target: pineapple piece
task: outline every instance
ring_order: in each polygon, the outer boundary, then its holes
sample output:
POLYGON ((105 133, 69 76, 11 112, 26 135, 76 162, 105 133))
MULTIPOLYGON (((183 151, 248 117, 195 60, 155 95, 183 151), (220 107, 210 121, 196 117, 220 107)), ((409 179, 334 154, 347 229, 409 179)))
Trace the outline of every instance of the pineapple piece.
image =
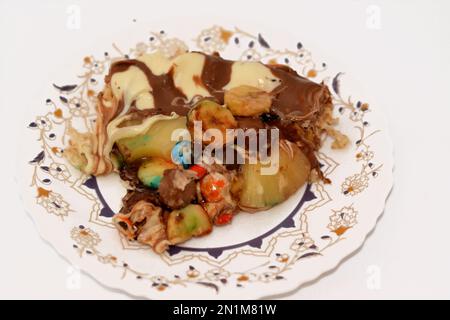
POLYGON ((179 118, 157 122, 144 134, 133 137, 120 139, 116 143, 120 152, 124 158, 125 162, 130 163, 140 159, 152 157, 158 157, 170 161, 171 159, 171 150, 177 141, 172 141, 171 138, 173 131, 179 129, 186 129, 186 117, 179 117, 179 118))
POLYGON ((311 169, 310 162, 301 150, 295 144, 285 141, 280 142, 279 165, 279 169, 277 173, 273 175, 261 175, 261 168, 264 166, 260 163, 254 164, 244 164, 241 173, 243 180, 242 187, 239 198, 240 198, 239 205, 242 210, 252 212, 267 209, 284 201, 306 183, 309 177, 311 169))
POLYGON ((169 215, 167 223, 167 236, 171 244, 178 244, 186 241, 193 237, 201 236, 210 233, 212 230, 212 225, 208 215, 200 205, 191 204, 179 210, 172 211, 169 215))

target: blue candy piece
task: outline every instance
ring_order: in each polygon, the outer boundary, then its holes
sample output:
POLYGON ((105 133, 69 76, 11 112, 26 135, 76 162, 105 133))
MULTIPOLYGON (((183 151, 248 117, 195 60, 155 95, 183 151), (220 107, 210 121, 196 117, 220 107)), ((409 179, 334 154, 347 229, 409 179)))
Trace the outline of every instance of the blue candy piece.
POLYGON ((181 164, 182 165, 184 169, 188 169, 190 167, 191 161, 191 142, 189 141, 184 140, 176 143, 171 152, 171 157, 173 162, 177 164, 181 164))

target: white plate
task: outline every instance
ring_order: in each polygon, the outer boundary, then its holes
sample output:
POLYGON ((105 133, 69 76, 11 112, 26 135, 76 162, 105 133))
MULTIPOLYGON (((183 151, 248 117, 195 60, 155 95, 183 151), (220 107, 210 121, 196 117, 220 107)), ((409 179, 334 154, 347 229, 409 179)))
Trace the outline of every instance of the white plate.
MULTIPOLYGON (((326 65, 324 55, 313 55, 294 39, 285 39, 286 34, 279 35, 285 47, 278 49, 271 47, 271 41, 262 37, 257 31, 230 27, 212 26, 201 30, 184 26, 179 35, 157 31, 147 35, 137 44, 129 44, 131 49, 114 45, 110 48, 94 48, 109 53, 101 56, 86 55, 81 64, 79 82, 72 82, 74 75, 55 70, 59 79, 69 79, 67 83, 58 83, 54 88, 52 79, 48 79, 48 101, 31 114, 24 130, 20 158, 22 166, 19 177, 25 207, 34 220, 40 233, 60 254, 108 287, 120 289, 133 295, 151 298, 240 299, 259 298, 290 291, 332 269, 342 260, 362 245, 366 236, 373 228, 382 212, 393 181, 393 166, 392 147, 385 122, 375 106, 369 105, 357 90, 357 84, 335 67, 326 65), (102 87, 111 59, 126 55, 133 56, 143 51, 161 50, 169 54, 188 48, 211 53, 216 50, 229 59, 261 59, 266 62, 273 59, 280 63, 287 63, 301 74, 314 80, 328 83, 333 94, 336 114, 340 119, 339 129, 351 138, 351 147, 338 151, 330 149, 330 141, 326 141, 319 155, 323 170, 333 182, 329 185, 315 184, 303 188, 285 202, 267 211, 251 215, 244 213, 237 216, 231 225, 216 229, 209 236, 192 240, 160 256, 145 247, 130 243, 121 238, 111 223, 111 215, 119 209, 120 200, 125 191, 116 176, 97 178, 83 176, 67 164, 61 152, 67 141, 65 131, 70 122, 77 128, 90 127, 94 118, 94 101, 96 94, 102 87)), ((116 44, 126 44, 128 39, 125 35, 110 40, 116 44)))

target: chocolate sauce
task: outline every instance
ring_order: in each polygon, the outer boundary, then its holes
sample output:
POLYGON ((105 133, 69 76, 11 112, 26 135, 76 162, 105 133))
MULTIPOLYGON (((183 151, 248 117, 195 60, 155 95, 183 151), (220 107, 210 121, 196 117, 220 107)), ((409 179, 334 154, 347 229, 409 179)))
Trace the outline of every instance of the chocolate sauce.
POLYGON ((205 61, 201 76, 202 83, 210 93, 213 97, 214 96, 222 105, 224 101, 224 93, 222 88, 230 81, 232 69, 233 61, 223 59, 216 53, 212 55, 205 55, 205 61))
POLYGON ((287 117, 293 116, 298 117, 306 117, 316 112, 319 112, 321 107, 327 98, 328 89, 324 86, 311 81, 299 75, 292 69, 286 66, 272 65, 274 66, 268 66, 274 75, 281 80, 280 85, 274 89, 275 94, 273 102, 273 109, 274 111, 287 117))
MULTIPOLYGON (((320 111, 321 107, 325 104, 331 103, 329 91, 325 85, 318 84, 307 79, 301 76, 292 69, 284 65, 267 65, 275 77, 280 79, 280 84, 272 91, 273 97, 272 111, 283 117, 301 119, 306 119, 313 116, 320 111)), ((175 112, 180 115, 186 115, 189 109, 173 102, 176 98, 185 99, 186 97, 180 89, 175 86, 173 79, 173 68, 167 73, 155 76, 145 63, 134 59, 115 62, 111 67, 109 78, 115 73, 125 71, 131 66, 137 67, 145 74, 152 89, 152 93, 155 107, 165 114, 170 114, 170 112, 175 112)), ((230 81, 233 61, 221 58, 218 54, 208 55, 205 54, 205 61, 200 79, 195 80, 201 83, 219 103, 223 104, 223 99, 224 93, 222 88, 230 81)))
POLYGON ((187 115, 188 109, 180 105, 173 103, 176 98, 180 98, 185 99, 186 97, 181 90, 176 87, 173 80, 173 68, 171 68, 167 74, 155 75, 152 72, 144 62, 134 59, 115 62, 111 67, 110 74, 110 78, 115 73, 125 71, 131 66, 134 66, 140 69, 145 75, 152 89, 152 93, 155 107, 161 110, 165 114, 170 114, 171 112, 175 112, 180 115, 187 115))
MULTIPOLYGON (((269 122, 260 117, 235 117, 239 128, 246 129, 258 129, 274 127, 280 129, 280 138, 299 143, 301 147, 311 162, 312 167, 318 168, 319 164, 314 153, 321 141, 311 141, 306 138, 307 135, 299 125, 306 120, 312 122, 313 127, 325 107, 331 105, 331 94, 325 85, 315 83, 300 75, 290 67, 283 65, 267 65, 274 76, 280 80, 280 84, 271 92, 273 99, 271 110, 272 116, 269 122)), ((145 75, 152 89, 155 109, 139 110, 133 105, 128 112, 136 116, 130 121, 135 121, 156 114, 168 114, 175 112, 184 117, 188 112, 190 107, 183 92, 175 86, 173 79, 173 67, 167 74, 154 75, 145 63, 134 59, 115 62, 111 67, 110 73, 106 78, 106 82, 110 81, 113 73, 125 71, 131 66, 139 68, 145 75), (186 103, 173 103, 177 100, 186 103)), ((224 96, 223 87, 230 83, 233 61, 224 59, 216 53, 212 55, 205 55, 205 60, 201 76, 194 79, 195 83, 203 85, 220 104, 224 104, 224 96)))

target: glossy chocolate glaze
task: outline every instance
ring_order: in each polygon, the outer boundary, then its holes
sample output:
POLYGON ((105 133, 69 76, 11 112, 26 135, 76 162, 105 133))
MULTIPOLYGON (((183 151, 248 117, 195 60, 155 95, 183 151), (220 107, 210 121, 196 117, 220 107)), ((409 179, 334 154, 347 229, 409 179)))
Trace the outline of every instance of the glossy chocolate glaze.
MULTIPOLYGON (((301 76, 290 67, 283 65, 267 65, 275 77, 280 80, 280 84, 272 92, 274 97, 272 110, 278 114, 287 117, 307 117, 320 110, 320 106, 329 102, 329 95, 326 86, 313 82, 308 79, 301 76)), ((216 53, 212 55, 205 55, 205 63, 202 72, 201 80, 203 84, 214 97, 223 105, 223 87, 230 81, 232 66, 234 61, 223 59, 216 53)))
POLYGON ((216 53, 212 55, 205 55, 205 61, 201 76, 201 80, 206 89, 210 92, 210 94, 218 100, 222 105, 224 98, 224 93, 222 88, 230 81, 232 69, 233 61, 227 60, 222 58, 216 53))
MULTIPOLYGON (((155 107, 161 110, 161 113, 168 114, 175 112, 180 115, 186 115, 189 109, 174 103, 175 99, 178 98, 184 99, 186 98, 182 91, 177 88, 174 84, 173 77, 173 68, 167 73, 159 75, 155 75, 144 62, 134 59, 129 60, 125 60, 114 63, 111 67, 109 78, 110 79, 114 73, 126 71, 129 67, 134 66, 140 69, 145 75, 152 89, 152 94, 154 99, 155 107)), ((107 77, 107 82, 109 82, 107 77)))
MULTIPOLYGON (((323 105, 331 102, 328 90, 325 85, 315 83, 299 75, 292 69, 284 65, 267 65, 275 77, 280 80, 280 84, 272 91, 273 97, 273 101, 272 110, 283 117, 289 118, 294 117, 302 120, 310 117, 319 111, 323 105)), ((173 102, 177 99, 185 99, 186 97, 180 89, 175 86, 173 79, 173 68, 167 73, 155 76, 144 62, 134 59, 115 62, 111 67, 110 73, 107 80, 115 73, 125 71, 131 66, 139 68, 145 75, 152 89, 152 94, 154 98, 155 107, 159 109, 164 113, 169 113, 173 111, 181 115, 185 115, 189 109, 173 102)), ((196 83, 201 82, 199 85, 203 85, 219 103, 223 103, 223 88, 230 80, 233 65, 234 61, 223 59, 217 54, 205 55, 205 60, 200 79, 196 79, 196 83)))
MULTIPOLYGON (((273 98, 271 113, 276 115, 277 119, 273 121, 265 121, 263 117, 236 117, 239 129, 258 129, 274 127, 280 129, 280 137, 294 142, 298 142, 311 162, 312 167, 318 168, 319 164, 314 153, 321 141, 310 141, 306 139, 300 126, 305 121, 309 121, 314 126, 325 107, 331 106, 331 98, 328 88, 324 85, 313 82, 301 76, 290 67, 283 65, 265 65, 280 83, 272 92, 273 98)), ((169 72, 159 75, 154 75, 147 65, 142 61, 131 59, 114 63, 106 79, 108 83, 114 73, 125 71, 131 66, 139 68, 145 75, 152 89, 155 108, 151 109, 140 110, 132 106, 127 113, 134 115, 138 120, 155 114, 169 114, 173 111, 182 116, 188 113, 190 106, 183 92, 175 86, 173 79, 173 67, 169 72), (175 103, 177 101, 184 101, 184 103, 175 103)), ((234 61, 224 59, 216 53, 212 55, 205 55, 205 61, 200 78, 193 79, 197 85, 201 85, 208 90, 212 97, 222 104, 224 99, 223 87, 227 85, 230 81, 234 61)))
POLYGON ((277 93, 274 95, 273 108, 274 111, 283 116, 288 117, 307 118, 315 113, 320 111, 321 107, 326 103, 331 102, 328 90, 326 86, 313 82, 308 79, 301 76, 295 71, 289 67, 284 65, 268 65, 274 75, 281 80, 280 84, 274 91, 277 93))

